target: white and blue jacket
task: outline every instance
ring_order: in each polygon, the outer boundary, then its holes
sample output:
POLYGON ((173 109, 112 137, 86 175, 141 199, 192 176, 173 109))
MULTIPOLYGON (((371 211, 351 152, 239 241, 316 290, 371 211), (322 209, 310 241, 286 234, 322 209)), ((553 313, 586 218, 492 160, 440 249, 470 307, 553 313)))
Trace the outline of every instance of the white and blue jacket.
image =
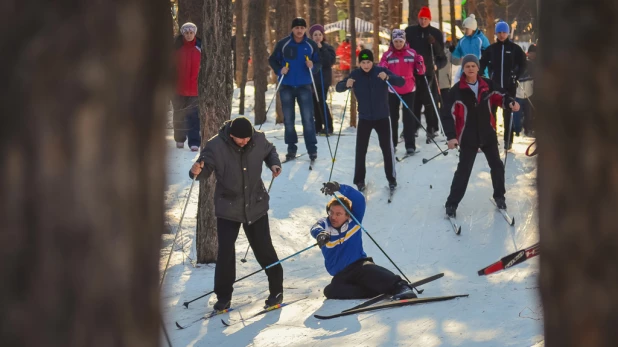
POLYGON ((289 70, 281 84, 296 87, 304 85, 312 85, 312 75, 319 72, 321 68, 321 63, 319 55, 319 50, 317 44, 312 40, 306 37, 299 44, 294 40, 293 33, 289 36, 283 39, 278 42, 269 58, 269 65, 278 76, 281 76, 281 70, 288 62, 289 66, 289 70), (306 67, 306 55, 313 63, 313 67, 311 71, 306 67))
MULTIPOLYGON (((330 275, 334 276, 349 265, 362 258, 366 258, 367 256, 363 249, 362 242, 362 232, 361 228, 351 217, 338 229, 332 226, 328 217, 320 219, 311 229, 311 234, 315 239, 319 233, 325 231, 330 234, 330 240, 321 250, 325 260, 325 266, 330 275)), ((353 203, 351 211, 358 221, 362 223, 366 207, 365 198, 361 193, 352 187, 341 183, 339 192, 353 203)))
POLYGON ((473 54, 479 59, 481 58, 482 52, 490 46, 489 42, 485 35, 479 30, 477 30, 470 36, 464 36, 458 43, 455 49, 452 53, 452 58, 455 64, 460 65, 456 61, 460 60, 460 59, 469 54, 473 54))

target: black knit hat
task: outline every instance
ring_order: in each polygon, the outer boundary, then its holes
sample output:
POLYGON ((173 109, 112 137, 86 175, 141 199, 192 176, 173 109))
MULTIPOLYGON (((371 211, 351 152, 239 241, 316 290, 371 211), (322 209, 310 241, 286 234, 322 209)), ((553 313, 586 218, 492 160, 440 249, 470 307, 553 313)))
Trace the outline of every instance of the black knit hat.
POLYGON ((364 49, 360 51, 358 56, 359 62, 359 63, 363 61, 364 60, 368 60, 372 62, 374 61, 374 59, 372 51, 368 49, 364 49))
POLYGON ((301 17, 298 17, 293 19, 291 27, 292 28, 299 26, 304 27, 306 28, 307 26, 305 19, 301 17))
POLYGON ((230 126, 230 134, 238 138, 247 138, 252 137, 254 129, 250 121, 245 117, 237 117, 231 121, 230 126))

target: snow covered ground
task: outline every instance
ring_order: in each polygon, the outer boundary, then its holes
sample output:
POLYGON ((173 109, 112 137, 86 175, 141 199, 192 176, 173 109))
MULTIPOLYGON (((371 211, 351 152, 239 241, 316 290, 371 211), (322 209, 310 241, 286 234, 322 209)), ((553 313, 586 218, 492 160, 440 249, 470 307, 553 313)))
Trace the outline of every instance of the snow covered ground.
MULTIPOLYGON (((426 145, 422 130, 418 139, 420 153, 397 164, 398 188, 393 203, 387 204, 388 190, 376 134, 372 135, 367 161, 368 205, 363 225, 412 281, 443 272, 443 278, 424 286, 424 297, 455 294, 469 294, 469 298, 377 311, 322 321, 313 318, 314 314, 331 314, 356 305, 361 301, 325 300, 321 290, 332 280, 324 268, 321 252, 315 248, 283 263, 285 301, 306 297, 308 298, 250 321, 225 327, 220 319, 247 317, 261 309, 268 294, 266 274, 257 274, 235 285, 233 305, 248 303, 237 311, 198 323, 184 330, 177 330, 174 323, 191 321, 210 311, 216 299, 214 295, 194 302, 186 310, 181 304, 213 289, 214 264, 192 267, 187 257, 195 258, 194 244, 198 193, 197 184, 191 195, 179 240, 184 243, 186 252, 174 251, 162 290, 162 307, 165 325, 174 346, 504 346, 543 346, 542 310, 537 292, 538 257, 501 273, 479 277, 476 272, 507 254, 538 242, 536 175, 536 160, 523 154, 532 139, 517 137, 508 159, 506 174, 508 211, 517 220, 514 228, 508 225, 489 200, 492 190, 489 168, 482 152, 478 156, 466 195, 457 212, 462 226, 462 236, 455 235, 444 215, 444 205, 458 159, 454 152, 423 165, 421 160, 439 153, 434 144, 426 145)), ((280 259, 315 243, 308 230, 316 220, 325 215, 324 207, 328 199, 320 193, 321 184, 328 180, 331 161, 326 137, 319 137, 319 156, 313 171, 308 171, 307 155, 283 166, 283 173, 272 185, 269 215, 273 242, 280 259)), ((170 229, 175 233, 191 182, 187 173, 197 155, 186 149, 176 149, 171 130, 168 130, 168 180, 166 213, 170 229)), ((356 129, 348 127, 349 106, 341 139, 332 180, 352 184, 356 129)), ((242 230, 236 243, 237 279, 257 270, 259 266, 250 250, 246 263, 240 262, 248 245, 242 230)), ((274 107, 262 129, 275 144, 281 157, 286 153, 282 125, 274 125, 274 107)), ((380 265, 397 271, 365 234, 364 249, 380 265)), ((334 95, 332 102, 335 128, 338 132, 346 93, 334 95)), ((165 235, 161 258, 161 270, 165 267, 173 235, 165 235)), ((249 86, 247 90, 248 117, 252 119, 253 89, 249 86)), ((233 118, 238 112, 238 90, 234 91, 233 118)), ((266 185, 270 183, 270 172, 262 175, 266 185)), ((303 131, 297 110, 297 130, 303 131)), ((305 152, 301 136, 298 153, 305 152)), ((269 102, 273 92, 272 84, 266 97, 269 102)), ((330 137, 333 152, 337 137, 330 137)), ((402 156, 405 150, 399 145, 397 155, 402 156)), ((440 137, 439 145, 444 146, 444 139, 440 137)))

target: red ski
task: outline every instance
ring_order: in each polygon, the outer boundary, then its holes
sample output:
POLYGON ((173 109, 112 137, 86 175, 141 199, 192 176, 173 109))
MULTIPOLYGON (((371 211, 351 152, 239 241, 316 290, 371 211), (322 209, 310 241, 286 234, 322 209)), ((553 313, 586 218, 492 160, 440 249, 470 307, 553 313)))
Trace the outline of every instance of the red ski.
POLYGON ((479 276, 491 274, 501 270, 507 269, 524 261, 540 254, 539 242, 527 248, 516 252, 515 252, 504 257, 500 260, 478 271, 479 276))

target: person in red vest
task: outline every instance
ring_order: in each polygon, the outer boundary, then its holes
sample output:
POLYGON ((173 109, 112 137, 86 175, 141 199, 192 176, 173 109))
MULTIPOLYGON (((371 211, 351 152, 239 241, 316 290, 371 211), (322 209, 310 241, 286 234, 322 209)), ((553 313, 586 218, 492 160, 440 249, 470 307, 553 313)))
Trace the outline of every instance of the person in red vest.
POLYGON ((188 138, 188 144, 192 152, 198 152, 201 143, 197 85, 201 58, 201 39, 196 37, 197 29, 196 25, 190 22, 183 24, 180 30, 181 34, 176 39, 175 45, 176 49, 177 73, 177 79, 176 98, 172 101, 174 110, 173 122, 174 126, 174 138, 178 148, 184 148, 184 143, 188 138))
MULTIPOLYGON (((349 75, 351 67, 351 51, 350 36, 348 36, 341 45, 337 48, 336 55, 339 59, 339 70, 341 71, 343 79, 349 75)), ((357 46, 356 53, 357 57, 360 51, 357 46)))

